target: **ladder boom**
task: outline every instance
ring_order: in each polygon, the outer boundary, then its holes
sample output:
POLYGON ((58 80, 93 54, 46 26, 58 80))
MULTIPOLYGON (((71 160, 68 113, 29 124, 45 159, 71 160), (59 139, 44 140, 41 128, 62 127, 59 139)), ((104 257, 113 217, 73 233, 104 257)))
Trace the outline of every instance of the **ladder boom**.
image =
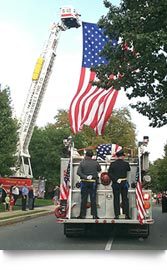
MULTIPOLYGON (((66 20, 61 19, 60 23, 53 23, 50 29, 49 39, 45 43, 42 52, 40 56, 37 60, 33 73, 32 77, 32 81, 30 87, 20 120, 19 140, 17 146, 17 161, 15 171, 15 175, 18 176, 31 178, 33 176, 32 173, 31 163, 30 162, 29 145, 33 132, 38 115, 41 105, 52 71, 56 56, 56 51, 61 31, 69 30, 70 28, 66 26, 66 20)), ((80 25, 78 21, 78 15, 76 15, 76 22, 79 28, 80 25)), ((73 21, 75 17, 75 14, 72 15, 73 21)))

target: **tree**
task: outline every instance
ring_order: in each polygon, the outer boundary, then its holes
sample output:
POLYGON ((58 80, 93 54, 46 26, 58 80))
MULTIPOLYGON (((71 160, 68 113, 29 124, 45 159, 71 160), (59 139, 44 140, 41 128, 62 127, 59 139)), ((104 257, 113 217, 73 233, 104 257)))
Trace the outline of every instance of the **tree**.
MULTIPOLYGON (((104 135, 98 135, 88 126, 84 126, 83 131, 74 135, 73 136, 74 144, 77 149, 91 146, 96 146, 103 143, 115 143, 128 147, 134 147, 136 146, 135 135, 136 137, 135 130, 135 126, 132 122, 130 113, 127 107, 116 110, 117 109, 113 110, 112 114, 106 124, 105 129, 104 135)), ((57 116, 56 114, 55 119, 56 121, 54 125, 57 129, 61 129, 66 130, 67 134, 71 135, 71 130, 69 126, 68 115, 68 111, 64 110, 59 110, 57 116)))
MULTIPOLYGON (((31 140, 29 149, 30 149, 31 160, 33 173, 35 178, 38 178, 39 176, 47 178, 48 180, 51 179, 55 184, 59 184, 60 174, 60 158, 69 156, 68 150, 63 144, 63 139, 65 139, 72 135, 68 120, 68 112, 64 110, 59 110, 55 118, 56 122, 53 124, 48 124, 45 128, 41 128, 35 127, 33 135, 31 140)), ((75 148, 79 149, 86 148, 90 146, 97 146, 103 143, 116 143, 128 147, 135 147, 135 127, 131 120, 130 114, 127 108, 121 109, 123 110, 114 111, 108 123, 107 124, 106 131, 104 136, 97 136, 93 130, 89 127, 85 126, 82 132, 76 134, 72 136, 73 138, 75 148)))
POLYGON ((166 180, 167 172, 167 143, 164 147, 164 152, 165 154, 163 158, 161 159, 157 159, 152 165, 151 163, 150 169, 150 173, 152 180, 152 185, 153 191, 158 192, 166 191, 167 189, 167 178, 166 180))
POLYGON ((103 136, 103 143, 107 141, 109 143, 115 143, 125 147, 135 148, 136 146, 136 138, 135 129, 136 127, 134 123, 132 123, 131 116, 129 111, 128 108, 124 107, 126 108, 117 109, 113 110, 113 112, 108 122, 107 123, 105 130, 105 134, 107 134, 103 136))
POLYGON ((50 124, 45 127, 46 128, 41 128, 35 127, 33 135, 30 144, 30 151, 32 167, 34 177, 38 179, 40 177, 38 176, 48 178, 56 180, 59 176, 60 168, 59 169, 60 163, 60 159, 63 155, 63 137, 66 136, 63 130, 58 130, 54 127, 55 126, 50 124))
POLYGON ((117 89, 124 89, 128 98, 132 100, 131 107, 136 109, 140 113, 145 116, 150 120, 150 126, 155 127, 160 127, 167 124, 167 61, 166 57, 167 49, 167 1, 161 0, 122 0, 119 7, 114 6, 108 0, 104 0, 104 4, 109 10, 106 16, 102 16, 98 23, 99 26, 105 29, 105 34, 109 36, 110 40, 115 40, 119 43, 111 42, 107 43, 101 55, 105 56, 108 61, 108 65, 102 65, 93 69, 96 71, 99 80, 96 84, 107 89, 113 85, 117 89), (113 75, 115 76, 113 80, 113 75))
POLYGON ((12 111, 10 95, 10 90, 8 87, 0 91, 0 173, 2 176, 11 174, 11 168, 14 167, 16 159, 15 157, 17 140, 17 131, 18 125, 17 127, 17 122, 12 116, 12 111))

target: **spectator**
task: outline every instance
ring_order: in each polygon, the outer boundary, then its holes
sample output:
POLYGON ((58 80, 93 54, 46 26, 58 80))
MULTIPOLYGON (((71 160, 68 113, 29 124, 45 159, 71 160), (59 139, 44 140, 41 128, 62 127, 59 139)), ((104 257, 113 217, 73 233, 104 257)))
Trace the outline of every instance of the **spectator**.
POLYGON ((34 195, 33 186, 31 186, 28 193, 28 204, 29 210, 33 210, 34 208, 34 202, 35 196, 34 195))
POLYGON ((160 204, 161 203, 162 195, 160 192, 157 194, 156 200, 156 204, 160 204))
POLYGON ((26 211, 26 207, 28 192, 29 192, 27 186, 27 184, 25 183, 22 189, 22 211, 26 211))
POLYGON ((164 191, 163 190, 162 197, 162 213, 167 212, 167 193, 164 191))
POLYGON ((9 211, 10 201, 10 197, 8 192, 5 198, 5 210, 8 211, 9 211))
POLYGON ((7 191, 3 188, 3 184, 0 184, 0 208, 1 206, 1 205, 4 201, 5 203, 5 198, 7 194, 7 191))
POLYGON ((0 205, 2 201, 3 191, 3 184, 0 184, 0 205))
POLYGON ((53 199, 54 205, 57 205, 57 203, 59 199, 60 194, 60 190, 59 186, 56 186, 54 189, 54 195, 53 199))
POLYGON ((10 196, 9 207, 9 211, 13 211, 13 206, 15 205, 14 196, 12 195, 10 196))
POLYGON ((16 205, 16 202, 19 196, 19 189, 17 185, 14 185, 12 188, 12 194, 14 198, 14 202, 16 205))

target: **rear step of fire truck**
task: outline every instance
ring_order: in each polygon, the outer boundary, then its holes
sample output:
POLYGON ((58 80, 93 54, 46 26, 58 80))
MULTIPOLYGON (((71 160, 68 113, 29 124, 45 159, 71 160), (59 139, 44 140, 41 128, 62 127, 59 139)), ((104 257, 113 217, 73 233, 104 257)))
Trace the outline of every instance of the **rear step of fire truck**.
POLYGON ((123 236, 141 237, 146 238, 149 236, 150 229, 149 226, 154 223, 153 219, 146 220, 144 224, 139 224, 137 220, 129 219, 131 220, 126 220, 123 218, 118 219, 120 220, 110 219, 106 219, 102 218, 98 219, 91 219, 87 218, 82 220, 76 219, 57 219, 58 223, 64 223, 64 235, 67 237, 75 237, 89 235, 100 235, 100 236, 104 235, 108 235, 123 236))
POLYGON ((79 223, 73 224, 69 223, 65 223, 64 226, 64 235, 67 237, 80 237, 88 235, 94 236, 92 235, 105 236, 113 235, 117 237, 121 236, 124 237, 129 236, 134 237, 138 237, 147 238, 149 235, 149 224, 137 225, 139 224, 101 224, 83 223, 79 223))

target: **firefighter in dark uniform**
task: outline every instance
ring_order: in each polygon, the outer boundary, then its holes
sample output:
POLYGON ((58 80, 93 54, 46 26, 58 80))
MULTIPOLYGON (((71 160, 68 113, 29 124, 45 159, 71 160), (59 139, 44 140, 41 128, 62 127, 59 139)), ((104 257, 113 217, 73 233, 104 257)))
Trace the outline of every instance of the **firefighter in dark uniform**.
POLYGON ((101 170, 101 167, 97 160, 93 159, 92 160, 93 153, 90 149, 86 152, 85 159, 81 161, 77 171, 77 175, 79 175, 81 179, 81 201, 80 216, 77 218, 85 218, 86 214, 86 207, 88 196, 90 193, 91 209, 91 215, 92 213, 94 219, 98 218, 97 214, 96 199, 97 181, 99 177, 98 178, 98 174, 101 170))
POLYGON ((130 219, 129 214, 129 203, 127 195, 128 195, 128 187, 129 185, 127 179, 127 172, 130 171, 130 166, 128 162, 124 161, 124 155, 125 157, 123 150, 120 151, 116 153, 117 159, 113 162, 111 162, 108 170, 108 174, 112 182, 113 193, 114 197, 114 205, 115 219, 119 219, 120 211, 120 195, 121 193, 122 201, 123 213, 125 214, 125 218, 128 219, 130 219))

